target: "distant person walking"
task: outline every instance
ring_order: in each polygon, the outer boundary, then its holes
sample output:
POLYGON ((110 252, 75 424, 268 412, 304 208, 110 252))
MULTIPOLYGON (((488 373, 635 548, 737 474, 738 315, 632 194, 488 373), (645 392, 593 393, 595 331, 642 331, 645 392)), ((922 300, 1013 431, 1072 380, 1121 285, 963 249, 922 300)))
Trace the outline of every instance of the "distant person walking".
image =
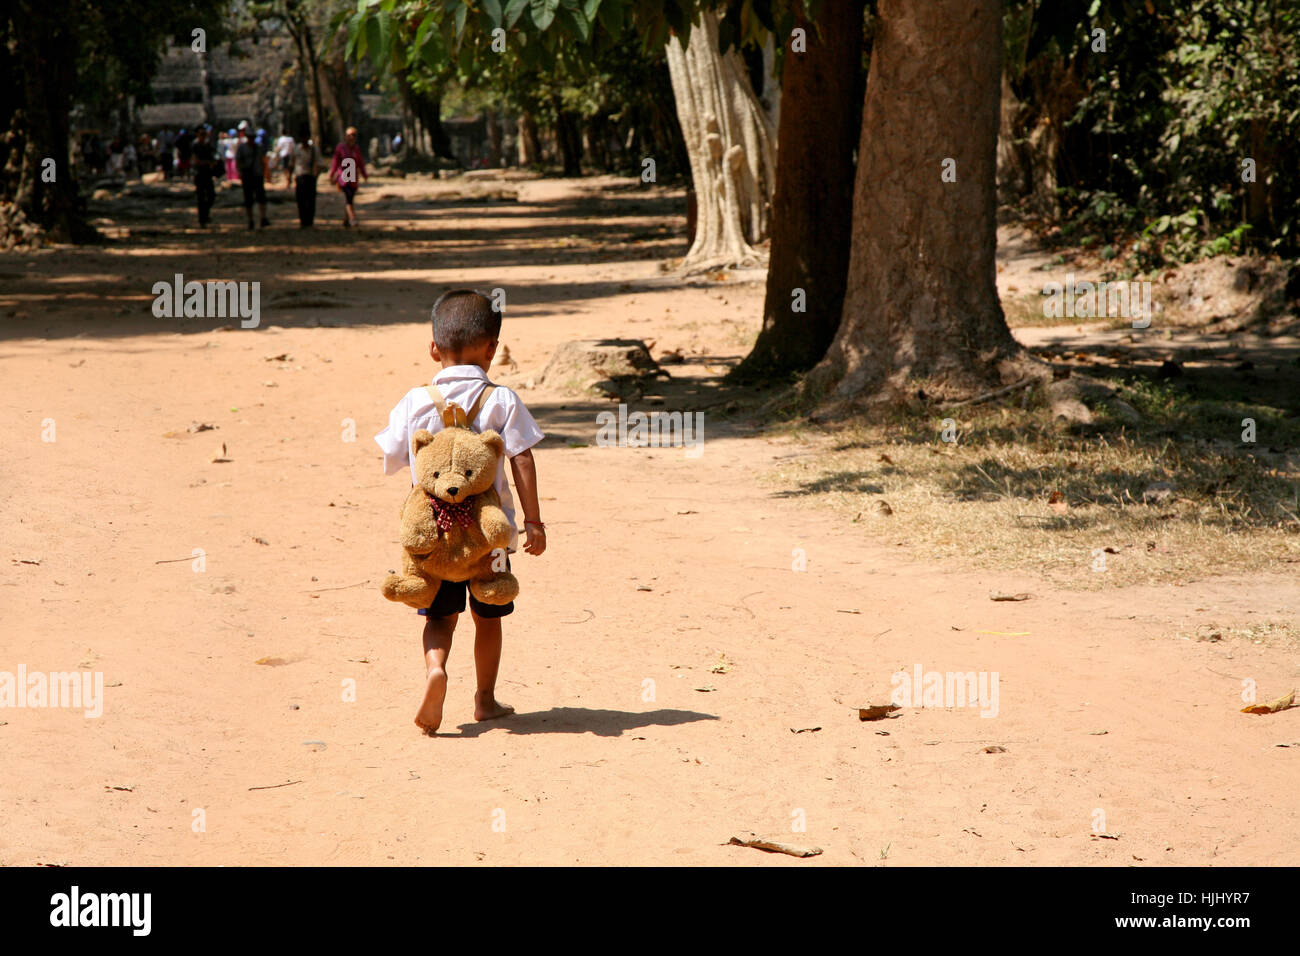
POLYGON ((200 227, 207 227, 210 222, 210 213, 216 199, 214 179, 218 163, 216 151, 209 141, 207 127, 200 127, 196 133, 192 153, 193 166, 200 227))
POLYGON ((243 191, 243 197, 249 231, 254 229, 253 209, 254 201, 259 205, 261 228, 271 225, 266 214, 266 196, 264 184, 264 166, 265 158, 260 147, 249 135, 249 126, 247 121, 241 121, 238 128, 239 142, 236 152, 236 165, 243 191))
POLYGON ((190 171, 192 154, 193 136, 188 130, 182 128, 175 141, 177 171, 182 178, 188 178, 190 171))
POLYGON ((233 183, 238 180, 238 173, 235 160, 239 139, 236 129, 232 128, 228 131, 224 143, 224 158, 226 166, 226 177, 228 182, 233 183))
POLYGON ((284 184, 286 189, 294 183, 293 165, 295 148, 295 140, 284 129, 276 142, 276 153, 280 167, 284 169, 284 184))
POLYGON ((317 177, 323 164, 322 158, 308 130, 304 128, 293 150, 292 159, 292 173, 295 179, 295 192, 301 228, 311 228, 314 222, 317 190, 317 177))
POLYGON ((329 175, 331 179, 343 194, 345 201, 343 225, 348 228, 356 224, 354 201, 358 189, 359 177, 368 179, 361 150, 357 142, 357 129, 349 126, 345 133, 345 141, 337 145, 334 152, 329 175))
POLYGON ((174 137, 168 128, 164 127, 159 136, 159 158, 165 180, 170 181, 173 177, 174 137))

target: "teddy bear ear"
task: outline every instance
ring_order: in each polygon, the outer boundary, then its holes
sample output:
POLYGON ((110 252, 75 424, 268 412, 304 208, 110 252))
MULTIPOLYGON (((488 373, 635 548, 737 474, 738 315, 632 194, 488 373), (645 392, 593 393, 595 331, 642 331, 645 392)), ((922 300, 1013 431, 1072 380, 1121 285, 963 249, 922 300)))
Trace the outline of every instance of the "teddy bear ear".
POLYGON ((412 437, 412 457, 414 458, 420 450, 434 440, 434 435, 426 429, 419 429, 412 437))
POLYGON ((492 430, 487 430, 480 433, 479 437, 482 442, 493 449, 497 455, 503 455, 505 451, 504 439, 496 432, 492 430))

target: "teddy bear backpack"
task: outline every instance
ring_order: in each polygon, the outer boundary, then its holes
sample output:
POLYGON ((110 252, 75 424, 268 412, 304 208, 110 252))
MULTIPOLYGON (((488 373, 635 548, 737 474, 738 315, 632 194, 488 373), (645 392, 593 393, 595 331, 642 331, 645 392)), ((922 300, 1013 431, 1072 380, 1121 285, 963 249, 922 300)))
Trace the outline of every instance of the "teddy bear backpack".
MULTIPOLYGON (((466 582, 471 595, 483 604, 502 605, 511 602, 520 588, 506 561, 500 566, 514 531, 492 485, 505 446, 501 437, 494 431, 474 432, 472 423, 496 386, 487 384, 469 409, 446 400, 436 385, 425 386, 444 424, 437 434, 421 428, 412 438, 412 471, 417 472, 425 455, 432 455, 430 467, 445 454, 449 463, 457 447, 466 449, 475 465, 476 482, 486 479, 489 484, 476 490, 466 487, 446 489, 453 498, 443 498, 425 482, 427 477, 421 470, 402 508, 402 570, 391 572, 380 586, 385 598, 420 609, 429 608, 443 581, 466 582)), ((461 477, 468 479, 471 473, 467 468, 461 477)))

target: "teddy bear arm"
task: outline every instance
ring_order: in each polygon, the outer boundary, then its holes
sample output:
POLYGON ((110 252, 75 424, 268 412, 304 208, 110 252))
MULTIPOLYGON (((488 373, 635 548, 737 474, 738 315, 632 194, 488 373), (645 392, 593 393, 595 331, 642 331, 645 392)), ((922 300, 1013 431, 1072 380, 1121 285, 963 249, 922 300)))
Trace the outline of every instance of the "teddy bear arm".
POLYGON ((479 497, 476 509, 476 521, 488 544, 494 548, 508 547, 513 529, 501 506, 497 492, 493 487, 479 497))
POLYGON ((438 539, 438 531, 435 517, 422 488, 417 487, 412 489, 403 507, 399 542, 405 551, 416 554, 426 554, 434 548, 438 539))

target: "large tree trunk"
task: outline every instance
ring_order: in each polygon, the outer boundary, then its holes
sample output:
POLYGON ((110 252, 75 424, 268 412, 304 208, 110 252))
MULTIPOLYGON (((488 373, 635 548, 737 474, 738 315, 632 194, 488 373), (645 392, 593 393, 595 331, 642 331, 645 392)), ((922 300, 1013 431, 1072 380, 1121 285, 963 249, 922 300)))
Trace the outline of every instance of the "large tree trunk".
POLYGON ((769 206, 775 183, 775 137, 767 114, 757 100, 744 65, 733 48, 724 55, 719 52, 717 14, 705 10, 691 33, 685 49, 676 37, 669 40, 666 51, 676 107, 687 150, 698 204, 698 221, 694 240, 682 265, 685 272, 759 263, 761 257, 753 247, 766 236, 769 206))
POLYGON ((838 400, 895 397, 920 382, 929 395, 956 396, 1020 375, 1026 369, 1003 316, 995 284, 996 206, 996 153, 999 119, 1002 6, 1000 0, 880 0, 866 94, 854 198, 852 241, 847 289, 841 325, 825 359, 809 374, 806 384, 812 394, 838 400), (955 181, 945 183, 942 173, 955 159, 955 181))
POLYGON ((70 164, 69 147, 70 125, 69 116, 75 84, 78 43, 76 34, 79 11, 76 0, 21 0, 11 21, 15 35, 11 51, 18 59, 23 85, 25 144, 15 201, 29 219, 44 226, 56 240, 80 242, 96 239, 99 234, 85 220, 81 212, 77 183, 70 164), (54 182, 45 182, 45 159, 53 159, 54 182))
POLYGON ((327 49, 327 56, 318 60, 317 65, 325 113, 335 142, 342 142, 346 128, 353 125, 354 104, 351 77, 340 51, 331 56, 327 49))
POLYGON ((840 323, 848 271, 854 183, 854 152, 861 129, 862 88, 861 65, 865 0, 841 0, 821 6, 818 31, 809 24, 800 5, 796 11, 796 27, 804 29, 808 45, 804 52, 786 51, 780 97, 786 107, 781 111, 778 141, 781 145, 772 210, 772 238, 762 329, 753 349, 734 375, 746 379, 809 369, 824 356, 840 323))
POLYGON ((441 94, 417 93, 411 85, 405 72, 396 72, 394 76, 403 105, 404 123, 407 127, 403 148, 420 154, 433 155, 459 162, 452 150, 452 144, 441 122, 441 94))

